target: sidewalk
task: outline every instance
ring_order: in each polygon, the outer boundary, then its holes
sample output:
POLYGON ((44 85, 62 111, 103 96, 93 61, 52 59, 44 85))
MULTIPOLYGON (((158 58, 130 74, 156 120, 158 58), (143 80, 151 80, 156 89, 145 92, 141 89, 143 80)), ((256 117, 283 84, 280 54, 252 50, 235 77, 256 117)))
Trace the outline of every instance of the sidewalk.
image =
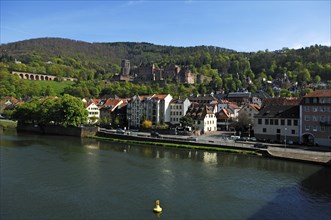
POLYGON ((268 147, 267 152, 273 157, 278 158, 282 158, 294 160, 310 162, 318 163, 323 164, 330 164, 331 166, 331 152, 316 151, 301 149, 291 149, 287 148, 287 149, 276 147, 268 147))

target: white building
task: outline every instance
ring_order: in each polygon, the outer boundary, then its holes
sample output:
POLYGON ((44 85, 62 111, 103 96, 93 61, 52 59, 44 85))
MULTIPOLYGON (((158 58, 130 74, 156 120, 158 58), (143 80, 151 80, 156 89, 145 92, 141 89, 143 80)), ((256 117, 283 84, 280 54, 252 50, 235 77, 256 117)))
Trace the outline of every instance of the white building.
POLYGON ((188 115, 193 119, 196 129, 205 134, 206 133, 217 131, 217 119, 215 115, 216 107, 216 105, 207 105, 203 104, 193 103, 189 108, 187 114, 188 115))
POLYGON ((97 123, 100 118, 100 111, 98 106, 92 101, 88 101, 87 104, 86 110, 88 111, 88 124, 92 124, 97 123))
POLYGON ((170 123, 174 125, 178 125, 180 124, 180 120, 186 113, 191 103, 188 98, 184 99, 176 99, 171 101, 170 106, 170 123))

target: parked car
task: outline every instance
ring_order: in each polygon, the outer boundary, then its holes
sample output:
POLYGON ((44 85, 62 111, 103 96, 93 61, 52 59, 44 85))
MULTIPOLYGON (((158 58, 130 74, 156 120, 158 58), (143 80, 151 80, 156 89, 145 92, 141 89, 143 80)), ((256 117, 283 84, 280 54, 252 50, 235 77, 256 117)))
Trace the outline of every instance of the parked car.
POLYGON ((117 130, 116 128, 116 133, 125 134, 125 130, 124 130, 120 128, 118 128, 117 130))
POLYGON ((255 143, 254 146, 254 148, 261 148, 265 149, 268 148, 267 145, 260 143, 255 143))
POLYGON ((161 137, 159 133, 157 132, 153 132, 155 131, 151 132, 151 137, 161 137))
POLYGON ((258 140, 254 137, 252 137, 248 140, 252 141, 256 141, 258 140))

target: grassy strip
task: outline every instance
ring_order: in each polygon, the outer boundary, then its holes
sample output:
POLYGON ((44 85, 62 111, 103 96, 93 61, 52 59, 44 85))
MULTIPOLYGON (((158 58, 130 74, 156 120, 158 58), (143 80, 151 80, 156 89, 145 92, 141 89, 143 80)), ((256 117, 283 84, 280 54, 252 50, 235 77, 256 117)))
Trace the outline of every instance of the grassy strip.
POLYGON ((245 154, 258 155, 262 155, 254 151, 244 150, 239 150, 226 148, 216 147, 201 146, 195 145, 181 144, 169 143, 159 142, 145 141, 133 140, 129 140, 113 138, 101 137, 97 136, 93 136, 89 138, 92 138, 102 140, 112 141, 117 142, 126 143, 130 143, 142 145, 150 145, 168 147, 176 148, 195 149, 202 150, 215 151, 219 151, 231 153, 236 153, 245 154))
POLYGON ((2 128, 7 129, 13 128, 13 129, 17 127, 17 122, 11 121, 0 121, 0 127, 4 127, 2 128))

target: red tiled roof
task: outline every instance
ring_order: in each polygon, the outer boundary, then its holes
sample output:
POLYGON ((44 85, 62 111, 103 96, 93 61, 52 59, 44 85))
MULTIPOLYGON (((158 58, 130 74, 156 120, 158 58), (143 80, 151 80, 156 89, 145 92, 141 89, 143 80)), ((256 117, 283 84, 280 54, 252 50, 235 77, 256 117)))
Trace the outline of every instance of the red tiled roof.
POLYGON ((169 94, 156 94, 158 95, 154 95, 153 98, 165 99, 164 98, 169 94))
POLYGON ((256 104, 250 104, 250 105, 254 110, 259 111, 260 110, 260 106, 256 104))
POLYGON ((331 90, 317 90, 304 96, 305 97, 331 97, 331 90))

